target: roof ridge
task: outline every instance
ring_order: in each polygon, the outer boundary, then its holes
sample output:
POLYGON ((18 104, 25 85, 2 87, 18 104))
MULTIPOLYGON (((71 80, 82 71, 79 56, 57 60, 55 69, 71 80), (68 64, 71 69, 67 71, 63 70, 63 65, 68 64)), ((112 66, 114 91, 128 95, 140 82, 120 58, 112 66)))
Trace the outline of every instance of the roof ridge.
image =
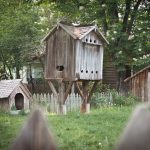
POLYGON ((74 25, 74 23, 69 23, 64 21, 60 21, 59 23, 58 21, 58 25, 60 23, 61 24, 70 26, 75 27, 82 27, 95 26, 95 24, 80 24, 74 25))

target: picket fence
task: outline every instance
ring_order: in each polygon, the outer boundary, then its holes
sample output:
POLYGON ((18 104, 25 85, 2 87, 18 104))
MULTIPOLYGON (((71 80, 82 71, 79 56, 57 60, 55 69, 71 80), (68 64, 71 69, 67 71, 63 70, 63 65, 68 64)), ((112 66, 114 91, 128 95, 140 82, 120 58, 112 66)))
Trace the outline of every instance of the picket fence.
MULTIPOLYGON (((33 100, 32 102, 46 107, 48 111, 52 113, 56 113, 57 112, 58 104, 56 99, 54 95, 53 94, 49 94, 48 92, 48 94, 44 93, 45 94, 33 94, 33 100)), ((67 98, 66 102, 65 103, 66 107, 66 111, 68 112, 75 111, 79 111, 82 103, 82 100, 79 94, 77 93, 71 93, 67 98)), ((103 102, 111 104, 113 100, 112 99, 112 94, 110 93, 96 93, 93 98, 98 100, 102 100, 103 102)))

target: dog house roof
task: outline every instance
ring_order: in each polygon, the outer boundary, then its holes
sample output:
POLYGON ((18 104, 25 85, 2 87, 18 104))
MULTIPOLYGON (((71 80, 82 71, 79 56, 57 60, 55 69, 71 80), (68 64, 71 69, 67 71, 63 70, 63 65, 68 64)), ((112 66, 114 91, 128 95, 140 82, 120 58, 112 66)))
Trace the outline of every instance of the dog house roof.
POLYGON ((21 79, 16 79, 12 80, 1 80, 0 83, 0 98, 5 98, 9 97, 9 96, 18 85, 21 84, 21 79))

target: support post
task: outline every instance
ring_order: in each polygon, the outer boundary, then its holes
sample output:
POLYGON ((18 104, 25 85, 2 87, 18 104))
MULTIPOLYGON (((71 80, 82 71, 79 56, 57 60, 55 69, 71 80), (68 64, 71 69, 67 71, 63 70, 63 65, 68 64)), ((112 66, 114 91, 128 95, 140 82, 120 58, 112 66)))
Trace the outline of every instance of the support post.
POLYGON ((88 97, 88 101, 87 99, 88 103, 90 99, 91 98, 94 91, 99 81, 94 81, 94 83, 90 91, 88 97))
POLYGON ((58 91, 59 91, 58 98, 58 114, 62 115, 63 113, 64 115, 64 105, 63 107, 64 101, 64 87, 65 89, 64 82, 62 81, 58 81, 59 86, 57 87, 59 88, 58 91))
POLYGON ((93 93, 94 89, 95 89, 97 84, 98 84, 98 81, 95 81, 91 89, 90 88, 89 92, 87 88, 89 81, 84 80, 83 82, 82 80, 82 88, 76 80, 75 84, 78 90, 79 94, 81 97, 83 101, 82 105, 81 106, 81 113, 89 113, 90 111, 90 105, 89 101, 93 93))
POLYGON ((88 92, 86 88, 88 84, 88 81, 84 81, 82 82, 83 94, 83 98, 84 96, 83 102, 81 106, 81 113, 86 113, 87 111, 87 104, 88 96, 88 92))

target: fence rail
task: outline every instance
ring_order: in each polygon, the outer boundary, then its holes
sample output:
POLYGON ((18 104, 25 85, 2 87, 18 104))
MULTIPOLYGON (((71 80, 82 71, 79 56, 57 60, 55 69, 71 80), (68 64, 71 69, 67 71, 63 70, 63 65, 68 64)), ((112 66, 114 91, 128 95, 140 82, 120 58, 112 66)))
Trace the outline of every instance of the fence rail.
MULTIPOLYGON (((49 112, 54 113, 58 112, 57 111, 57 107, 58 107, 57 101, 54 95, 53 94, 45 93, 43 94, 33 94, 33 103, 37 103, 41 105, 46 106, 49 112)), ((66 111, 68 112, 75 111, 79 111, 80 108, 82 103, 82 100, 79 94, 71 93, 67 98, 67 99, 65 103, 66 107, 66 111)), ((102 101, 106 103, 108 103, 108 104, 113 102, 112 95, 111 93, 98 93, 94 94, 92 99, 99 100, 97 101, 102 101)))

